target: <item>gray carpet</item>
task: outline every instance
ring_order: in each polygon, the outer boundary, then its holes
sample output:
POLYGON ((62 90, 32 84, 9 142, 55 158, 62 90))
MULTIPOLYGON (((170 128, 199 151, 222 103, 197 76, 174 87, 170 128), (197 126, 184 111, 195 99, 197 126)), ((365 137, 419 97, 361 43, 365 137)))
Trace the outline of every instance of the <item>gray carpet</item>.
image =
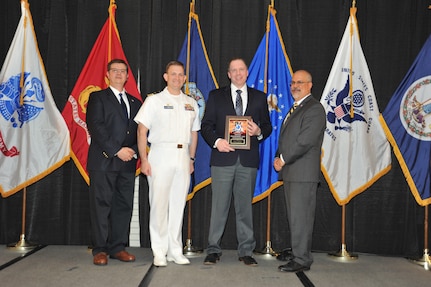
POLYGON ((422 266, 403 258, 375 256, 360 254, 357 260, 346 262, 337 261, 326 253, 314 253, 315 261, 310 271, 295 273, 287 273, 279 272, 277 267, 283 263, 268 255, 254 255, 259 264, 255 267, 249 267, 238 261, 235 250, 224 250, 220 262, 210 266, 202 264, 205 254, 199 254, 189 257, 191 264, 183 266, 169 262, 167 267, 158 267, 152 266, 152 259, 151 250, 146 248, 128 248, 128 251, 136 255, 137 261, 130 263, 124 263, 110 258, 108 266, 96 266, 92 264, 92 256, 86 246, 47 246, 38 250, 34 250, 29 254, 12 250, 0 245, 0 287, 17 286, 132 286, 179 286, 251 286, 299 286, 365 286, 370 287, 375 286, 408 287, 431 286, 431 273, 422 266))

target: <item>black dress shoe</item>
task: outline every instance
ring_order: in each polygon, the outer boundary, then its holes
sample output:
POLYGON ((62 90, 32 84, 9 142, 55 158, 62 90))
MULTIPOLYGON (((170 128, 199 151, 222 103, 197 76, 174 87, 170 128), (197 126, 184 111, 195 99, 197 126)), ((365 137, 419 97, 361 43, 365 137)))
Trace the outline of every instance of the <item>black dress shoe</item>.
POLYGON ((290 261, 294 259, 294 257, 290 248, 289 248, 281 251, 276 257, 277 260, 284 261, 290 261))
POLYGON ((289 261, 287 264, 281 265, 277 268, 281 271, 286 272, 293 272, 306 271, 311 269, 309 268, 311 267, 302 265, 294 261, 289 261))
POLYGON ((219 253, 211 253, 209 254, 208 254, 204 260, 204 265, 209 265, 216 264, 220 259, 221 254, 219 253))
POLYGON ((243 257, 239 257, 239 261, 245 262, 244 263, 245 265, 254 266, 258 265, 257 261, 252 257, 250 256, 245 256, 243 257))

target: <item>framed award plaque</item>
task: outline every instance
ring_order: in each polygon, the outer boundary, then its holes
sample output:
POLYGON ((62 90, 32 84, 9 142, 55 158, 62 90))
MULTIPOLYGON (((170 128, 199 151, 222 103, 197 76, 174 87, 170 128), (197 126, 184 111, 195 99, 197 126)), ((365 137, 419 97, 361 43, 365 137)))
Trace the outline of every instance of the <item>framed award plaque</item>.
POLYGON ((251 116, 231 116, 227 115, 226 118, 225 134, 225 138, 228 142, 230 146, 236 149, 245 149, 250 150, 250 136, 247 130, 247 120, 251 120, 251 116))

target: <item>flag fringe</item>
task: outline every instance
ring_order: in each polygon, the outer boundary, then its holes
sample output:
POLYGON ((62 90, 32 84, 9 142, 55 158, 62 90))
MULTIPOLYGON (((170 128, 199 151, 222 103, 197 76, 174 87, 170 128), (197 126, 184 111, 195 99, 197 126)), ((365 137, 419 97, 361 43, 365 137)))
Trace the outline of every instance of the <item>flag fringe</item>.
POLYGON ((0 187, 0 192, 3 198, 9 197, 10 196, 16 193, 22 189, 40 180, 54 171, 64 164, 66 162, 70 160, 70 156, 68 154, 55 164, 49 167, 48 169, 32 178, 24 182, 12 189, 6 192, 5 192, 1 186, 0 187))
POLYGON ((426 206, 431 204, 431 198, 422 199, 414 181, 411 174, 409 169, 399 148, 398 145, 382 115, 380 115, 379 120, 388 139, 393 148, 394 153, 399 162, 402 171, 404 175, 408 185, 417 203, 422 206, 426 206))
POLYGON ((321 170, 326 180, 330 190, 334 197, 337 202, 340 206, 348 204, 352 198, 353 198, 357 195, 365 191, 378 180, 390 171, 392 167, 392 165, 390 164, 379 172, 376 175, 363 185, 361 186, 349 193, 348 197, 344 199, 340 198, 337 193, 333 185, 329 175, 323 164, 321 164, 321 170))

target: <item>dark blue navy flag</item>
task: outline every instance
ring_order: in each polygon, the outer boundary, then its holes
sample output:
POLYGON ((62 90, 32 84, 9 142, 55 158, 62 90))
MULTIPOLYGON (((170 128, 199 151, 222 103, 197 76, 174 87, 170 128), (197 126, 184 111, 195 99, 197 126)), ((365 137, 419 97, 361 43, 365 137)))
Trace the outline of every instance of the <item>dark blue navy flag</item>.
POLYGON ((256 202, 266 197, 276 188, 282 184, 278 179, 278 174, 273 167, 273 160, 277 149, 279 133, 283 120, 293 103, 293 99, 291 95, 289 85, 291 81, 292 71, 282 38, 278 23, 275 16, 276 11, 270 4, 268 12, 267 30, 249 67, 248 85, 262 91, 267 94, 268 107, 273 130, 271 134, 260 146, 260 155, 261 159, 256 181, 256 185, 254 193, 253 202, 256 202))
MULTIPOLYGON (((218 84, 215 78, 207 53, 201 32, 199 22, 198 15, 190 11, 189 18, 188 29, 178 60, 185 65, 187 80, 184 87, 184 92, 189 95, 195 98, 199 107, 199 115, 201 120, 205 109, 205 105, 209 92, 214 89, 218 88, 218 84)), ((211 150, 199 133, 198 143, 196 152, 194 178, 192 178, 192 184, 188 199, 192 198, 195 192, 206 186, 210 183, 210 158, 211 150)))
POLYGON ((382 115, 381 120, 388 138, 401 167, 408 184, 418 204, 425 206, 431 203, 430 185, 431 136, 431 117, 427 117, 431 114, 431 35, 426 42, 401 83, 395 92, 382 115))

